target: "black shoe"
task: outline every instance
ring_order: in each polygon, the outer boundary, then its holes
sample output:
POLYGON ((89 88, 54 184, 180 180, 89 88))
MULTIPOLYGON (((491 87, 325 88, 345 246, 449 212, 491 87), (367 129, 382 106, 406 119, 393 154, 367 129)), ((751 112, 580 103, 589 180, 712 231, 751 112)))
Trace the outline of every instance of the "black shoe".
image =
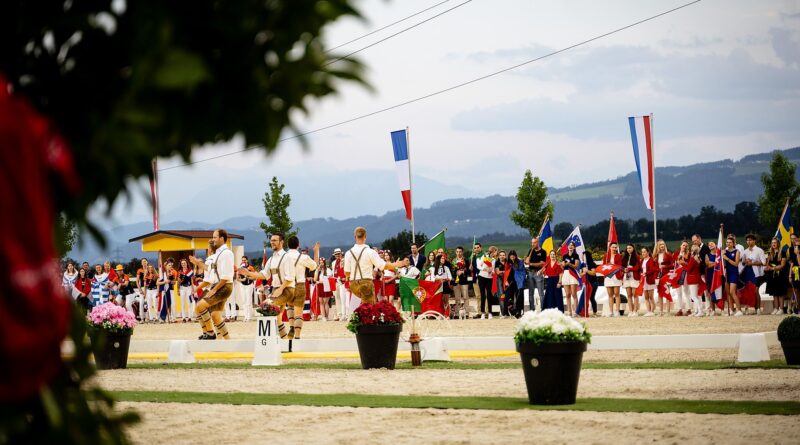
POLYGON ((216 340, 216 334, 210 334, 204 333, 197 339, 202 340, 216 340))

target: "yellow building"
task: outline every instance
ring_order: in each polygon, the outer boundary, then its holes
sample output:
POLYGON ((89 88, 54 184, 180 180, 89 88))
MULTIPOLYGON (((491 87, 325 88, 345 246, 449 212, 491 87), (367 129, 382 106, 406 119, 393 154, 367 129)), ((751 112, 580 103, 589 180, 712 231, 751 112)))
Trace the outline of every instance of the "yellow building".
MULTIPOLYGON (((143 252, 161 252, 163 261, 169 258, 173 258, 177 263, 182 258, 186 258, 190 255, 195 255, 197 251, 205 251, 213 234, 213 230, 159 230, 154 232, 143 235, 130 239, 129 242, 141 242, 143 252)), ((243 236, 238 234, 228 233, 227 246, 232 249, 232 239, 244 240, 243 236)))

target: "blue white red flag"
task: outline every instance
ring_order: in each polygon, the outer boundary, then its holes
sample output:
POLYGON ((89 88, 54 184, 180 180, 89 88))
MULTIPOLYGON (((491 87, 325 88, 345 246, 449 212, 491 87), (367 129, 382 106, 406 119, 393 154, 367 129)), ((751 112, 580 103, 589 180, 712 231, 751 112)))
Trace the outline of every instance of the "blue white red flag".
POLYGON ((406 212, 406 217, 409 221, 413 219, 413 212, 411 196, 411 189, 410 166, 407 133, 405 129, 391 132, 392 143, 395 162, 401 194, 406 212))
POLYGON ((651 116, 642 116, 640 117, 629 117, 629 122, 635 162, 645 204, 648 209, 653 209, 655 204, 654 188, 655 184, 654 179, 654 171, 653 148, 651 116))
POLYGON ((577 226, 564 241, 560 248, 560 253, 562 256, 568 253, 568 244, 571 242, 575 244, 575 253, 579 254, 577 255, 582 259, 585 252, 585 248, 580 230, 580 226, 577 226))

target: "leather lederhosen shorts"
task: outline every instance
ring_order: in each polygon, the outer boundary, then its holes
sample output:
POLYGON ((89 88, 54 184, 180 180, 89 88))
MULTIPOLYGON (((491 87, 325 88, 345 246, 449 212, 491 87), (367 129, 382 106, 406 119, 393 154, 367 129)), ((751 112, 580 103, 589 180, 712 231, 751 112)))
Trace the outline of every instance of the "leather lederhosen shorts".
POLYGON ((303 306, 305 301, 305 290, 303 286, 302 292, 300 288, 292 288, 286 287, 283 291, 280 296, 279 296, 273 300, 273 303, 281 307, 288 304, 294 307, 303 306))
POLYGON ((222 310, 224 306, 231 294, 233 290, 233 283, 228 283, 223 286, 216 292, 212 295, 203 297, 203 300, 207 302, 209 306, 209 311, 213 312, 222 310))
POLYGON ((353 294, 361 299, 363 303, 376 303, 376 298, 374 284, 372 279, 361 279, 357 280, 350 280, 350 290, 353 294))

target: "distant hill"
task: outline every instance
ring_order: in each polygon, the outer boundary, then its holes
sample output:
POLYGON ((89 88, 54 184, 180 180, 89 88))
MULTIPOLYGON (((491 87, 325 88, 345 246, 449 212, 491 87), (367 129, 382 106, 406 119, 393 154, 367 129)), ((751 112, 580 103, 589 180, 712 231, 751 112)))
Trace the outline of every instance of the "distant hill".
MULTIPOLYGON (((730 212, 740 201, 756 201, 762 190, 760 175, 767 171, 772 152, 745 156, 740 161, 724 160, 681 167, 656 167, 657 214, 659 218, 675 218, 687 214, 697 214, 702 206, 711 205, 730 212)), ((564 188, 552 188, 549 194, 555 205, 554 221, 590 225, 607 218, 611 209, 621 219, 650 218, 650 213, 644 206, 636 171, 615 179, 564 188)), ((444 227, 448 228, 448 236, 469 237, 497 232, 524 237, 524 232, 510 221, 509 215, 516 207, 516 197, 495 195, 483 198, 467 199, 447 199, 433 203, 430 207, 415 209, 416 229, 432 236, 444 227)), ((376 243, 410 227, 402 211, 391 211, 381 216, 365 215, 344 219, 318 218, 295 222, 304 245, 319 240, 323 246, 344 246, 352 243, 352 229, 359 225, 367 226, 369 241, 376 243)), ((150 223, 139 223, 118 227, 106 233, 109 244, 106 254, 91 242, 70 253, 73 258, 92 261, 107 257, 125 259, 141 255, 139 244, 128 244, 128 239, 149 232, 150 223)), ((245 235, 245 251, 261 251, 265 237, 259 226, 260 218, 245 216, 230 218, 217 224, 180 222, 163 225, 165 229, 209 229, 221 226, 232 232, 245 235)), ((792 162, 800 165, 800 147, 781 151, 792 162)))

